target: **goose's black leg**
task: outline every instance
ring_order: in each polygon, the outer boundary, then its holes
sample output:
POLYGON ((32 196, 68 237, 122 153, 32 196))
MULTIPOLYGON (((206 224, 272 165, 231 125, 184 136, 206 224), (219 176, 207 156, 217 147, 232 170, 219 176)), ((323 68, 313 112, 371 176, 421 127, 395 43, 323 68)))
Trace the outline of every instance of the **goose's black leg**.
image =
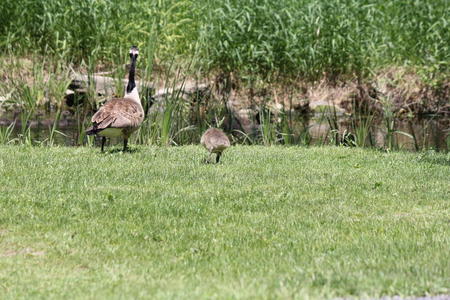
POLYGON ((127 149, 128 139, 126 138, 124 138, 124 144, 123 151, 125 152, 127 149))
POLYGON ((101 152, 105 151, 104 150, 104 145, 106 141, 106 137, 102 137, 101 148, 101 152))

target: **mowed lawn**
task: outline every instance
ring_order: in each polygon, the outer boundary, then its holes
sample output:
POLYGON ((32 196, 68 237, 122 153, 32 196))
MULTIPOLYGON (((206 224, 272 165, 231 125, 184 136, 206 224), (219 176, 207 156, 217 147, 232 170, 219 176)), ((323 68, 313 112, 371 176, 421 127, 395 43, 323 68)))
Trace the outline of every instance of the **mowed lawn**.
POLYGON ((223 156, 219 165, 201 163, 207 153, 199 146, 169 147, 134 147, 133 153, 109 152, 102 154, 98 148, 35 147, 1 146, 0 151, 0 299, 124 299, 128 298, 175 299, 316 299, 353 296, 416 295, 450 294, 450 155, 431 153, 387 153, 371 150, 330 147, 319 148, 243 146, 232 147, 223 156))

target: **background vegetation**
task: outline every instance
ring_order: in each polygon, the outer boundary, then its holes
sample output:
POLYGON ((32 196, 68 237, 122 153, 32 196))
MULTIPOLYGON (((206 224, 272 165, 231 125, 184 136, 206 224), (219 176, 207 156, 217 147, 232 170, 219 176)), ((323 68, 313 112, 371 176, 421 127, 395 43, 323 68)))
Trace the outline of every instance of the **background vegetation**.
POLYGON ((129 1, 92 0, 85 1, 61 0, 39 1, 23 0, 19 1, 3 1, 0 5, 0 49, 17 55, 37 52, 77 63, 93 57, 100 60, 114 62, 123 60, 129 45, 136 44, 143 49, 155 49, 154 55, 158 63, 169 63, 174 56, 187 61, 195 56, 197 65, 205 72, 211 70, 230 71, 267 77, 279 76, 317 78, 325 74, 329 76, 367 74, 383 67, 397 65, 425 68, 433 73, 448 71, 450 57, 448 25, 450 18, 450 8, 446 0, 423 1, 417 0, 401 1, 355 0, 322 1, 316 0, 251 0, 239 1, 235 0, 181 1, 169 0, 147 1, 143 0, 129 1))
MULTIPOLYGON (((310 144, 308 123, 295 129, 290 107, 284 107, 274 115, 269 106, 276 94, 291 94, 286 101, 292 103, 294 90, 300 91, 310 84, 326 81, 335 87, 340 82, 350 82, 358 86, 353 90, 357 98, 351 116, 361 113, 365 118, 351 119, 351 140, 345 141, 343 130, 337 124, 335 111, 328 110, 327 121, 330 125, 331 143, 373 147, 374 143, 369 131, 373 128, 375 111, 382 115, 386 140, 384 148, 398 149, 395 135, 399 132, 394 111, 401 111, 411 124, 416 113, 447 113, 449 93, 450 35, 448 30, 450 7, 447 0, 423 1, 339 0, 335 1, 303 0, 218 0, 196 1, 180 0, 136 1, 88 0, 52 0, 45 1, 23 0, 0 2, 0 113, 3 108, 21 112, 13 117, 20 126, 19 140, 32 143, 29 127, 31 121, 49 112, 56 116, 54 123, 50 125, 47 143, 52 144, 59 128, 58 122, 64 109, 65 92, 73 70, 90 75, 100 71, 108 71, 119 82, 124 78, 128 47, 134 44, 139 46, 142 54, 138 66, 140 80, 162 83, 166 89, 182 84, 188 79, 211 79, 221 89, 244 87, 252 97, 256 94, 265 101, 255 110, 261 123, 258 137, 241 136, 239 141, 262 143, 310 144), (369 82, 379 75, 382 86, 399 86, 396 98, 377 92, 369 82), (394 101, 407 103, 399 110, 394 101), (372 89, 378 93, 372 98, 372 89)), ((136 141, 145 144, 176 144, 197 142, 199 134, 217 117, 231 120, 225 97, 216 106, 198 102, 189 104, 177 94, 164 98, 164 106, 147 119, 136 141)), ((93 144, 82 134, 90 115, 105 100, 90 89, 83 104, 75 107, 77 135, 74 144, 93 144)), ((423 133, 407 132, 417 151, 430 146, 416 136, 428 134, 426 125, 423 133)), ((10 142, 9 136, 15 136, 12 130, 4 127, 0 129, 0 143, 10 142)), ((442 138, 436 149, 448 149, 449 139, 442 138)), ((142 96, 145 108, 151 104, 150 92, 142 96)), ((115 95, 123 94, 122 83, 116 85, 115 95)))

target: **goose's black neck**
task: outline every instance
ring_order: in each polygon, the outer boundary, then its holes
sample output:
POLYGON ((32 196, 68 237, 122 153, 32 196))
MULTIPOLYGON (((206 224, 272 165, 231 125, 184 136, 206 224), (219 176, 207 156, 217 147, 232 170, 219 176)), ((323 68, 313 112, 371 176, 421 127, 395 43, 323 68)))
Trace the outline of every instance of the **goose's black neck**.
POLYGON ((127 89, 127 93, 131 93, 132 90, 136 87, 135 80, 135 71, 136 65, 137 55, 130 55, 131 59, 131 64, 129 74, 127 89))

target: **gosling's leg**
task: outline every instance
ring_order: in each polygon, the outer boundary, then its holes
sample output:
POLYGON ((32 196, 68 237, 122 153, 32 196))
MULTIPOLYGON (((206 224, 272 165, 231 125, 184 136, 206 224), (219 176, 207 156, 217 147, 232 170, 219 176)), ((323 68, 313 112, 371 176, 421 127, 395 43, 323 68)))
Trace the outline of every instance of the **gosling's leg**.
POLYGON ((217 152, 216 159, 216 163, 219 163, 220 158, 222 153, 221 152, 217 152))
POLYGON ((123 152, 127 151, 128 138, 124 138, 124 143, 123 152))
POLYGON ((101 152, 104 152, 104 145, 106 141, 106 137, 102 137, 101 146, 101 152))

